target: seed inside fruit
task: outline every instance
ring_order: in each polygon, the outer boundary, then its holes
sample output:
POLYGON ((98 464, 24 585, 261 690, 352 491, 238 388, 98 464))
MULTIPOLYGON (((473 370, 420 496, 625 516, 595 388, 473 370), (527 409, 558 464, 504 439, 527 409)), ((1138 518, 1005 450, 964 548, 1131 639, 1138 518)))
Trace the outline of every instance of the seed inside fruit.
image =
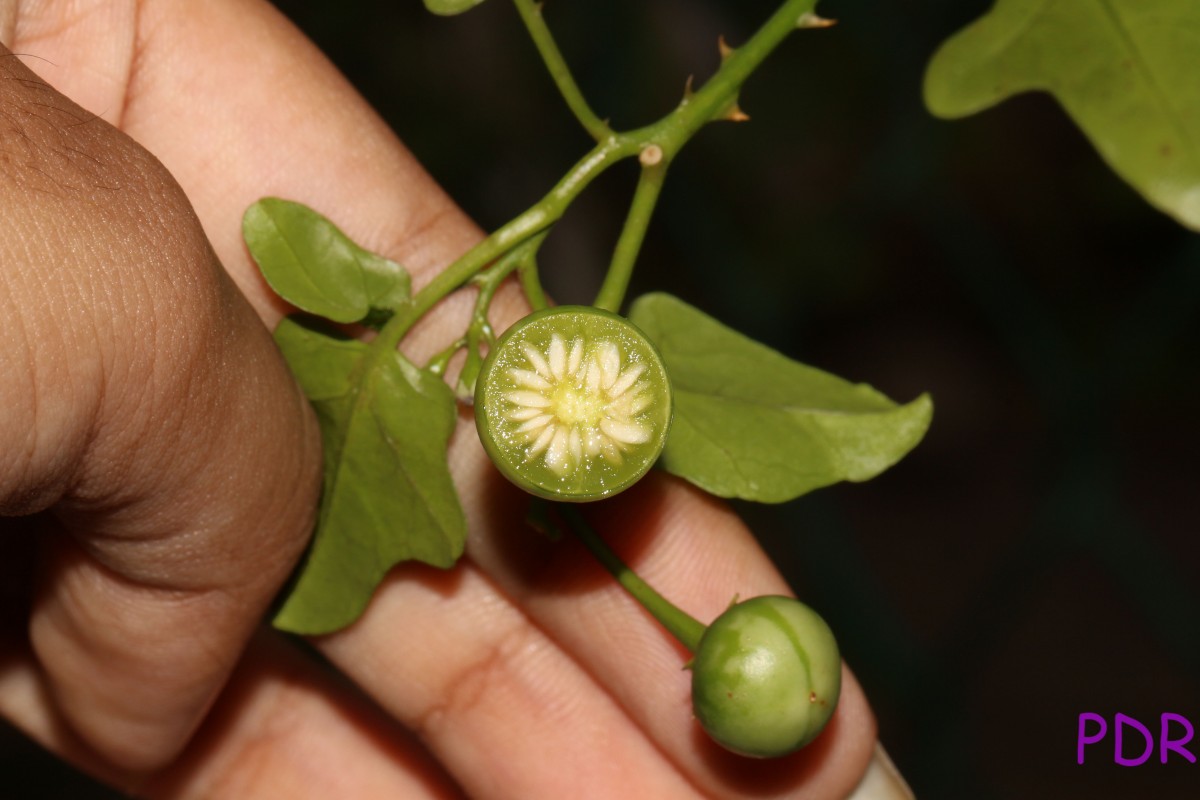
POLYGON ((499 341, 484 365, 477 388, 476 411, 481 437, 490 455, 507 477, 534 493, 557 499, 588 500, 610 495, 632 483, 649 468, 661 450, 672 413, 669 384, 658 353, 640 331, 625 319, 593 308, 568 306, 541 312, 523 320, 499 341))

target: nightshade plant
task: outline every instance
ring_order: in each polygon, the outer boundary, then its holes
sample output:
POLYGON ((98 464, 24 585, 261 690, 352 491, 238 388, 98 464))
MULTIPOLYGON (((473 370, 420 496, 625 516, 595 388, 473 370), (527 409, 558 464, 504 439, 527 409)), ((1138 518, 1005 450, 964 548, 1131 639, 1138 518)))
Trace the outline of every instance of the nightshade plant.
MULTIPOLYGON (((583 100, 534 0, 513 1, 563 98, 596 143, 540 201, 492 233, 415 293, 404 267, 355 245, 331 220, 298 203, 266 197, 246 211, 243 237, 270 286, 301 312, 281 322, 275 339, 319 416, 325 452, 323 497, 311 552, 274 620, 279 629, 305 634, 328 633, 353 623, 390 567, 409 558, 449 568, 463 552, 466 525, 447 466, 446 445, 456 422, 456 403, 474 404, 480 439, 502 475, 532 494, 531 514, 547 532, 570 531, 693 654, 693 698, 697 718, 716 740, 735 752, 761 757, 787 754, 812 740, 833 714, 840 686, 840 657, 833 635, 817 613, 790 597, 756 598, 736 603, 707 627, 672 605, 628 569, 588 526, 577 503, 606 498, 628 487, 655 464, 717 496, 780 503, 836 481, 864 481, 893 465, 921 440, 933 412, 927 395, 900 406, 870 387, 841 380, 753 342, 667 293, 640 297, 620 316, 631 274, 669 167, 687 141, 711 121, 744 119, 737 97, 743 82, 791 32, 831 25, 814 13, 815 0, 788 0, 739 48, 720 42, 720 68, 700 88, 688 86, 679 105, 655 123, 630 131, 613 131, 583 100), (551 307, 540 286, 537 252, 565 210, 602 171, 629 157, 642 168, 606 277, 592 305, 551 307), (413 364, 397 348, 414 324, 439 301, 466 286, 475 289, 474 313, 462 334, 426 365, 413 364), (518 279, 533 312, 497 339, 487 317, 495 291, 510 275, 518 279), (350 337, 329 323, 364 325, 377 331, 369 343, 350 337), (454 388, 443 379, 453 356, 466 351, 454 388)), ((481 0, 424 0, 434 13, 467 11, 481 0)))

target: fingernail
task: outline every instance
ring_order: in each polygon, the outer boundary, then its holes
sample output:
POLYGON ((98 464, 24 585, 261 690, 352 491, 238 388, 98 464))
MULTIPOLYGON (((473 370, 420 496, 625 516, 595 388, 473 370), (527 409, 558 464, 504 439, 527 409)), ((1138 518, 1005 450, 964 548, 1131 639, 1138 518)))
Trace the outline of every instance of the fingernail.
POLYGON ((915 796, 896 768, 881 744, 877 743, 871 763, 859 784, 845 800, 915 800, 915 796))

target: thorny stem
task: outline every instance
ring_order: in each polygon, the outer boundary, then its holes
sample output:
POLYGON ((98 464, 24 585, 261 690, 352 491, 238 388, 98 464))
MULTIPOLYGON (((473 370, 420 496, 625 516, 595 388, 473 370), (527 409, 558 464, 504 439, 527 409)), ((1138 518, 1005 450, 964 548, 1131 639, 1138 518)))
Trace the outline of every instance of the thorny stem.
POLYGON ((661 133, 652 140, 662 146, 667 160, 672 159, 683 145, 707 122, 725 117, 736 102, 738 92, 745 81, 775 48, 794 30, 805 27, 823 27, 825 23, 816 19, 812 12, 817 0, 786 0, 745 44, 724 54, 720 68, 699 90, 684 99, 676 109, 653 126, 661 133))
POLYGON ((613 134, 608 124, 597 116, 587 102, 575 81, 542 15, 542 3, 531 0, 514 0, 515 5, 546 67, 568 106, 585 130, 599 143, 613 134))
POLYGON ((610 572, 620 585, 690 652, 695 652, 707 627, 667 600, 642 579, 614 553, 574 506, 560 503, 558 510, 572 531, 599 562, 610 572))
POLYGON ((830 23, 817 17, 812 13, 817 0, 787 0, 744 45, 735 49, 723 47, 721 67, 696 93, 687 93, 676 109, 652 125, 625 135, 640 136, 645 145, 639 154, 643 164, 643 171, 607 275, 595 302, 597 306, 616 312, 620 306, 668 167, 681 148, 707 123, 721 119, 740 119, 731 113, 736 109, 738 92, 745 81, 771 52, 795 29, 807 27, 823 27, 830 23), (646 155, 653 152, 649 165, 646 155))
MULTIPOLYGON (((606 279, 599 301, 609 308, 619 307, 667 166, 687 141, 708 122, 725 118, 736 105, 738 91, 746 79, 789 34, 799 27, 820 27, 820 21, 811 14, 817 0, 786 0, 745 44, 723 54, 720 68, 697 92, 688 94, 674 110, 651 125, 623 133, 613 132, 606 126, 595 147, 569 170, 548 194, 520 215, 498 229, 441 272, 384 326, 372 346, 379 353, 394 350, 416 321, 441 300, 501 256, 537 234, 546 232, 563 214, 568 206, 599 174, 617 162, 656 147, 661 151, 661 167, 644 167, 641 181, 609 269, 616 274, 606 279)), ((543 56, 569 104, 578 92, 556 48, 546 49, 543 44, 553 42, 532 0, 514 0, 531 30, 543 56)), ((544 301, 535 279, 525 276, 524 286, 535 288, 530 300, 544 301)), ((586 127, 595 134, 600 128, 588 121, 572 106, 586 127)))

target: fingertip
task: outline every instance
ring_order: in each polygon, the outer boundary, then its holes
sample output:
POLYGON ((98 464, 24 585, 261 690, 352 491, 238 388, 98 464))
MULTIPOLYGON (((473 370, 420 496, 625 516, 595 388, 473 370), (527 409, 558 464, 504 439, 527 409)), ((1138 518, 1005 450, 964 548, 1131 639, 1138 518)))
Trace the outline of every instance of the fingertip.
POLYGON ((881 743, 877 743, 872 759, 864 776, 847 800, 915 800, 915 794, 898 770, 881 743))

